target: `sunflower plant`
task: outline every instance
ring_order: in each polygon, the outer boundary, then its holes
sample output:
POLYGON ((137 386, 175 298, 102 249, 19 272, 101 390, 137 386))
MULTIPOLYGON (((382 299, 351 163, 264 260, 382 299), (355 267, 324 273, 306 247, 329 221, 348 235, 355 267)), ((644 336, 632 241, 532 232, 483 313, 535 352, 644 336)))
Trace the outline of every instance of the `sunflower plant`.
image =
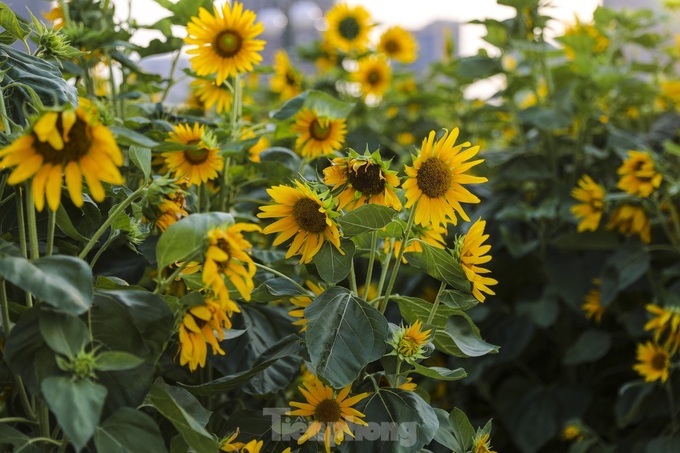
POLYGON ((385 31, 376 44, 369 39, 373 21, 363 7, 340 4, 327 11, 327 31, 301 57, 278 51, 271 67, 262 65, 263 25, 246 4, 158 0, 170 15, 151 26, 117 18, 110 2, 63 0, 45 16, 50 26, 33 15, 29 22, 1 2, 0 121, 0 304, 2 324, 0 339, 0 447, 17 451, 273 452, 388 449, 415 453, 425 448, 463 452, 491 451, 492 426, 486 414, 471 419, 446 396, 446 386, 466 378, 466 370, 452 361, 496 354, 500 346, 487 342, 468 311, 493 297, 501 277, 491 272, 490 236, 478 208, 488 179, 479 148, 453 118, 439 124, 432 122, 407 144, 374 123, 400 102, 410 104, 416 82, 392 62, 411 63, 417 50, 413 37, 399 26, 385 31), (185 104, 168 103, 183 45, 188 55, 188 95, 185 104), (163 76, 143 70, 146 58, 169 55, 174 72, 163 76), (165 37, 143 46, 129 41, 140 28, 158 31, 165 37), (319 70, 311 74, 295 67, 302 58, 317 58, 319 70), (343 61, 357 58, 357 71, 346 71, 343 61), (183 39, 173 35, 173 25, 186 28, 183 39))

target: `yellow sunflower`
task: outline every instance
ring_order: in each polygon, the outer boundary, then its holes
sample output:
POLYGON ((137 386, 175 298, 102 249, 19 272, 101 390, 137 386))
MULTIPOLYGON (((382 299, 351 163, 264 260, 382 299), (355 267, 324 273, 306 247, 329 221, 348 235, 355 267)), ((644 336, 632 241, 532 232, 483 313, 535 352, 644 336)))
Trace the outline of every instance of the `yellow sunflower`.
POLYGON ((664 335, 665 336, 664 347, 672 353, 676 353, 680 347, 680 307, 671 306, 663 307, 653 304, 647 304, 646 310, 656 316, 648 321, 644 327, 645 331, 654 330, 654 341, 658 343, 664 335))
POLYGON ((304 387, 298 387, 307 402, 299 402, 291 401, 290 406, 297 408, 286 413, 286 415, 295 415, 312 417, 313 421, 305 432, 297 441, 299 446, 315 436, 323 429, 324 433, 323 437, 326 453, 330 453, 331 441, 335 447, 343 442, 345 434, 354 437, 347 422, 367 426, 367 423, 361 418, 365 415, 351 407, 367 397, 370 393, 363 393, 347 398, 351 389, 351 385, 346 386, 335 395, 334 390, 320 382, 316 385, 304 383, 304 387))
POLYGON ((601 291, 600 287, 601 281, 598 277, 592 280, 596 287, 592 288, 585 297, 585 301, 581 307, 586 314, 586 319, 594 319, 598 323, 600 323, 606 308, 601 305, 601 291))
POLYGON ((57 4, 51 9, 48 13, 42 12, 42 16, 47 20, 52 21, 54 30, 59 30, 66 25, 63 8, 57 4))
MULTIPOLYGON (((447 227, 437 224, 431 224, 426 226, 418 225, 413 225, 411 233, 411 238, 408 242, 401 260, 405 265, 407 261, 405 253, 412 252, 421 253, 423 249, 421 242, 424 242, 442 250, 446 248, 446 242, 445 237, 447 233, 447 227)), ((403 245, 401 239, 397 239, 386 237, 384 244, 384 252, 388 253, 393 240, 394 241, 393 252, 397 258, 403 245)))
POLYGON ((622 235, 629 236, 636 234, 640 237, 641 241, 647 244, 651 241, 651 228, 649 219, 644 209, 639 206, 629 204, 625 204, 616 208, 612 214, 606 226, 607 229, 617 229, 622 235))
POLYGON ((573 188, 571 192, 572 197, 581 202, 572 206, 570 209, 571 213, 580 221, 577 227, 577 232, 582 232, 587 230, 596 231, 599 226, 603 211, 604 205, 604 188, 598 184, 588 175, 584 175, 578 182, 579 187, 573 188))
POLYGON ((286 50, 278 50, 274 56, 274 73, 270 80, 270 87, 273 92, 279 94, 281 100, 286 100, 296 96, 302 92, 302 84, 303 78, 301 73, 295 69, 291 63, 286 50))
POLYGON ((175 223, 179 220, 189 215, 186 209, 186 202, 184 194, 180 189, 178 191, 171 193, 165 195, 158 206, 155 208, 159 211, 155 221, 155 224, 161 232, 165 231, 169 226, 175 223))
MULTIPOLYGON (((304 314, 304 310, 312 301, 312 297, 308 296, 299 296, 291 297, 290 302, 296 307, 288 312, 289 316, 296 318, 301 318, 291 324, 301 326, 299 333, 301 333, 307 330, 307 320, 304 314)), ((312 291, 315 296, 319 296, 324 290, 322 287, 309 280, 304 283, 312 291)))
POLYGON ((473 448, 472 453, 497 453, 491 450, 490 439, 490 433, 483 434, 480 432, 475 435, 473 442, 473 448))
POLYGON ((644 377, 645 382, 652 382, 658 380, 664 382, 668 379, 670 364, 670 355, 667 350, 655 343, 649 341, 646 343, 641 343, 637 345, 637 364, 633 366, 634 370, 644 377))
POLYGON ((74 204, 79 207, 83 205, 82 180, 84 176, 93 199, 101 203, 105 197, 105 191, 101 183, 123 184, 124 180, 117 168, 123 164, 123 157, 113 135, 108 128, 100 123, 96 115, 88 113, 88 109, 81 107, 75 109, 66 107, 62 112, 50 111, 43 113, 26 133, 8 146, 0 150, 0 169, 13 168, 6 183, 16 185, 32 178, 33 199, 38 212, 43 210, 46 198, 50 210, 57 211, 62 193, 62 175, 65 175, 66 184, 69 195, 74 204))
POLYGON ((334 6, 326 15, 327 28, 324 34, 324 39, 330 47, 346 53, 355 52, 360 53, 368 50, 369 38, 369 32, 373 25, 371 19, 369 12, 363 7, 359 5, 351 6, 345 3, 341 3, 334 6))
POLYGON ((310 159, 330 155, 335 151, 340 149, 343 145, 347 131, 346 120, 341 118, 337 119, 332 118, 318 114, 316 109, 303 108, 296 114, 295 121, 291 128, 292 132, 300 134, 296 140, 295 147, 297 152, 303 157, 310 159))
POLYGON ((262 440, 258 441, 255 438, 246 443, 239 441, 235 442, 236 437, 239 435, 239 428, 236 431, 226 438, 220 441, 220 450, 225 452, 244 453, 246 452, 251 453, 259 453, 264 443, 262 440))
POLYGON ((209 110, 215 107, 216 114, 221 114, 229 111, 233 100, 232 92, 226 85, 222 84, 218 85, 215 81, 211 80, 196 78, 189 84, 193 94, 198 100, 205 110, 209 110))
POLYGON ((362 94, 364 98, 371 95, 379 98, 383 96, 390 86, 392 75, 392 71, 386 58, 381 55, 370 55, 359 60, 357 70, 351 73, 351 80, 360 84, 362 94))
POLYGON ((628 151, 628 157, 619 168, 617 172, 621 177, 617 185, 618 188, 631 195, 636 195, 644 198, 649 196, 654 190, 659 188, 663 178, 662 174, 655 170, 654 162, 650 153, 642 151, 628 151))
POLYGON ((187 26, 187 37, 183 39, 187 44, 198 46, 187 51, 188 55, 195 55, 189 59, 193 69, 200 76, 216 76, 216 84, 220 85, 230 76, 252 71, 254 65, 262 62, 262 57, 258 52, 264 48, 266 41, 253 39, 264 31, 262 23, 255 24, 256 14, 252 11, 243 9, 243 3, 234 2, 232 6, 227 2, 220 8, 213 6, 213 14, 201 6, 197 17, 192 17, 191 21, 187 26))
POLYGON ((321 248, 326 239, 344 255, 340 247, 340 234, 337 226, 332 217, 332 200, 323 199, 302 182, 295 180, 296 187, 292 187, 281 185, 267 189, 267 193, 271 196, 275 204, 259 207, 263 211, 257 215, 261 218, 281 218, 263 229, 264 234, 280 233, 272 244, 276 246, 293 237, 292 243, 287 252, 286 258, 296 255, 301 255, 300 263, 309 263, 321 248))
POLYGON ((435 144, 435 131, 431 131, 428 137, 423 140, 421 151, 413 160, 413 167, 405 166, 405 172, 408 178, 402 186, 405 190, 406 201, 405 208, 409 208, 416 204, 415 223, 428 226, 430 223, 445 224, 449 219, 455 226, 457 223, 456 211, 463 220, 470 221, 460 203, 479 203, 479 198, 464 188, 462 184, 475 184, 487 182, 487 178, 469 175, 465 172, 484 161, 482 159, 466 162, 477 154, 479 146, 470 147, 470 142, 454 145, 460 131, 455 127, 449 134, 448 130, 435 144), (464 146, 469 148, 463 151, 464 146))
POLYGON ((170 133, 167 142, 191 146, 185 150, 166 152, 162 153, 167 168, 176 179, 188 178, 188 185, 200 185, 218 177, 218 172, 222 170, 224 164, 218 148, 214 145, 212 137, 203 124, 195 123, 192 127, 187 124, 179 124, 174 127, 174 131, 170 133))
POLYGON ((417 320, 407 327, 401 326, 393 332, 393 337, 389 343, 394 347, 394 351, 399 359, 409 363, 413 363, 420 359, 425 358, 426 351, 425 346, 431 341, 431 330, 423 330, 421 321, 417 320))
POLYGON ((262 152, 266 150, 271 147, 271 142, 266 136, 261 136, 255 144, 249 148, 248 153, 249 151, 249 158, 252 162, 259 163, 261 160, 260 156, 262 152))
POLYGON ((387 56, 404 64, 409 64, 415 61, 417 45, 415 39, 411 33, 398 26, 387 28, 381 35, 376 49, 387 56))
POLYGON ((583 432, 581 426, 571 423, 565 426, 561 431, 560 438, 565 441, 579 441, 583 439, 583 432))
POLYGON ((214 228, 208 232, 209 245, 205 253, 205 260, 202 281, 208 287, 225 303, 230 300, 229 292, 225 283, 225 277, 238 291, 244 300, 249 301, 251 292, 254 288, 253 277, 256 270, 255 264, 248 252, 253 246, 243 236, 242 232, 260 231, 260 227, 254 224, 236 223, 226 228, 214 228))
MULTIPOLYGON (((590 47, 590 52, 593 54, 600 54, 608 49, 610 42, 608 37, 600 32, 594 24, 584 24, 575 16, 575 22, 566 28, 563 36, 568 37, 573 37, 577 36, 582 37, 587 40, 586 42, 590 47)), ((575 53, 575 48, 571 42, 564 42, 565 48, 565 53, 570 60, 574 60, 576 56, 575 53)))
POLYGON ((378 152, 362 156, 351 149, 348 157, 335 158, 330 165, 324 169, 324 182, 332 187, 342 189, 337 196, 338 202, 337 208, 350 211, 369 203, 390 207, 397 211, 401 211, 402 205, 394 190, 400 183, 395 171, 390 171, 388 163, 383 162, 378 152))
POLYGON ((486 222, 480 218, 472 225, 467 233, 457 241, 456 250, 459 251, 459 259, 464 272, 466 276, 473 286, 472 293, 482 304, 485 300, 484 293, 491 295, 496 295, 489 287, 498 283, 495 279, 489 277, 485 277, 481 274, 486 274, 491 271, 478 266, 489 262, 492 258, 488 253, 491 249, 491 245, 482 245, 488 239, 489 235, 484 233, 486 222))

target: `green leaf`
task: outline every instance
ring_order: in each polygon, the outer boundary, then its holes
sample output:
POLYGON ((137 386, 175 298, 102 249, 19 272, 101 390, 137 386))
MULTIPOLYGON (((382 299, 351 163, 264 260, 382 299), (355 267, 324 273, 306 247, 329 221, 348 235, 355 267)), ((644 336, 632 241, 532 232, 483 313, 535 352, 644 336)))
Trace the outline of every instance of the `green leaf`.
POLYGON ((271 279, 267 279, 264 283, 269 293, 274 296, 298 296, 300 295, 309 296, 309 292, 303 292, 288 279, 284 278, 275 278, 271 279))
POLYGON ((48 346, 54 351, 71 358, 75 357, 89 342, 89 332, 87 327, 84 322, 77 317, 71 315, 45 310, 41 310, 39 316, 39 325, 42 336, 48 346))
POLYGON ((97 355, 95 368, 100 371, 107 371, 126 370, 135 368, 144 362, 145 360, 130 353, 119 351, 106 351, 97 355))
POLYGON ((614 408, 614 412, 616 419, 616 425, 622 429, 638 421, 644 414, 645 407, 652 406, 650 402, 655 387, 641 380, 622 385, 619 390, 617 399, 614 408))
POLYGON ((151 173, 151 149, 146 147, 130 146, 129 151, 129 156, 131 161, 143 172, 145 179, 148 179, 151 173))
POLYGON ((155 0, 158 4, 173 13, 169 18, 173 24, 185 26, 191 21, 192 17, 198 15, 199 7, 202 7, 212 12, 212 0, 180 0, 176 2, 169 0, 155 0))
POLYGON ((650 256, 641 244, 631 241, 620 248, 607 259, 601 277, 601 303, 603 307, 607 307, 613 300, 617 294, 625 289, 636 281, 646 273, 650 265, 650 256))
POLYGON ((611 336, 607 333, 602 331, 590 329, 582 333, 579 337, 567 350, 562 361, 563 365, 575 365, 585 363, 591 363, 596 361, 605 356, 611 347, 612 341, 611 336))
POLYGON ((357 405, 357 409, 366 415, 364 419, 369 425, 368 427, 358 426, 353 426, 355 440, 350 447, 354 452, 363 453, 388 451, 396 453, 415 453, 433 440, 439 428, 439 421, 433 408, 422 399, 417 393, 400 389, 381 389, 363 400, 357 405), (380 426, 382 435, 376 437, 375 426, 380 426))
POLYGON ((433 408, 436 414, 439 422, 438 430, 434 438, 435 441, 441 445, 454 452, 463 452, 468 450, 463 448, 456 438, 453 433, 453 429, 449 420, 449 414, 441 408, 433 408))
POLYGON ((468 293, 470 292, 470 284, 465 276, 459 263, 455 261, 449 251, 440 249, 423 242, 421 242, 422 252, 408 252, 404 254, 410 264, 425 271, 429 275, 442 282, 446 283, 453 288, 468 293))
POLYGON ((442 367, 427 367, 415 362, 413 371, 424 376, 439 380, 448 381, 453 381, 462 379, 468 376, 463 368, 458 368, 453 370, 442 367))
POLYGON ((672 437, 658 437, 649 442, 645 450, 645 453, 677 453, 680 449, 680 439, 672 437))
POLYGON ((333 387, 338 388, 344 387, 355 380, 364 366, 371 362, 379 359, 384 354, 388 332, 388 323, 384 316, 377 310, 342 287, 333 287, 318 296, 304 311, 308 327, 306 332, 307 346, 312 364, 318 375, 328 380, 333 387))
POLYGON ((566 114, 553 108, 533 106, 525 110, 520 112, 518 116, 521 121, 528 123, 537 128, 546 131, 552 131, 565 128, 571 125, 572 119, 566 114))
POLYGON ((489 353, 497 353, 499 347, 486 342, 482 340, 478 329, 470 318, 466 314, 461 312, 456 314, 459 316, 453 316, 448 319, 445 329, 445 333, 450 336, 460 350, 469 357, 477 357, 485 355, 489 353))
MULTIPOLYGON (((10 35, 15 40, 22 40, 29 34, 30 30, 29 27, 23 28, 13 11, 8 6, 3 3, 0 3, 0 27, 4 28, 6 34, 10 35)), ((11 42, 7 42, 7 44, 11 44, 11 42)))
MULTIPOLYGON (((14 448, 11 450, 15 453, 41 453, 44 451, 36 445, 31 443, 32 439, 25 434, 3 423, 0 423, 0 447, 5 447, 11 444, 14 448)), ((5 452, 10 450, 1 450, 5 452)))
POLYGON ((341 100, 324 92, 315 90, 310 90, 303 105, 311 110, 315 109, 320 116, 326 116, 332 118, 346 118, 353 109, 355 105, 354 103, 349 103, 341 100))
POLYGON ((102 385, 82 379, 75 379, 65 376, 53 376, 42 380, 41 389, 48 406, 53 413, 64 432, 77 451, 81 450, 87 443, 94 433, 98 425, 107 393, 107 389, 102 385))
POLYGON ((288 100, 284 103, 282 107, 277 110, 270 112, 270 117, 277 120, 284 120, 296 114, 303 106, 310 91, 305 91, 297 96, 288 100))
POLYGON ((453 290, 444 290, 439 297, 440 302, 454 309, 465 311, 479 304, 479 301, 471 294, 453 290))
POLYGON ((86 262, 77 258, 63 255, 44 257, 32 262, 24 258, 4 254, 0 251, 0 275, 13 284, 24 290, 32 293, 59 311, 74 315, 85 313, 92 303, 93 293, 92 272, 86 262))
POLYGON ((469 79, 487 78, 502 71, 502 67, 500 62, 498 59, 489 57, 484 55, 478 54, 479 55, 461 58, 458 68, 459 75, 464 78, 469 79))
POLYGON ((200 214, 192 214, 169 226, 160 237, 156 249, 158 268, 161 269, 175 262, 185 260, 204 249, 208 243, 207 233, 211 229, 226 224, 233 224, 233 218, 230 214, 218 212, 200 214))
POLYGON ((158 147, 159 143, 138 132, 119 126, 110 126, 109 128, 114 135, 118 144, 126 146, 132 146, 136 145, 152 149, 158 147))
POLYGON ((88 243, 89 239, 80 233, 75 227, 72 222, 70 217, 65 208, 63 204, 60 203, 59 207, 56 213, 56 224, 59 229, 64 233, 73 239, 83 243, 88 243))
POLYGON ((451 424, 455 438, 462 447, 462 451, 467 451, 473 444, 475 433, 475 431, 466 414, 461 410, 456 407, 452 411, 449 416, 449 420, 451 424))
POLYGON ((98 453, 163 453, 168 451, 165 445, 159 428, 155 421, 148 415, 129 407, 122 407, 105 420, 96 430, 94 437, 95 448, 98 453))
POLYGON ((354 243, 350 240, 346 239, 341 239, 341 247, 344 254, 341 254, 329 241, 325 241, 318 253, 314 256, 313 261, 321 278, 328 283, 334 284, 339 282, 346 278, 350 271, 355 251, 354 243))
POLYGON ((378 230, 386 226, 392 219, 396 213, 392 208, 374 204, 366 204, 336 219, 336 222, 340 225, 345 236, 354 236, 363 233, 378 230))
POLYGON ((211 413, 202 407, 198 400, 185 389, 168 385, 160 377, 154 383, 143 405, 152 406, 173 424, 186 443, 198 453, 215 453, 219 447, 215 439, 205 428, 211 413))

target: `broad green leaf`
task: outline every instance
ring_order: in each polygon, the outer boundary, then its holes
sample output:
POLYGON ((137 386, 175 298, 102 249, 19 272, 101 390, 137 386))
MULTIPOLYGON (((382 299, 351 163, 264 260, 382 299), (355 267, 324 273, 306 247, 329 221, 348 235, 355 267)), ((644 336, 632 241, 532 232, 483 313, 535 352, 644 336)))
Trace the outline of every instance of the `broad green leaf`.
POLYGON ((296 286, 291 283, 289 279, 283 278, 274 278, 272 279, 267 279, 264 283, 269 293, 274 296, 297 296, 302 295, 307 296, 310 294, 307 292, 303 292, 296 286))
POLYGON ((614 253, 608 257, 602 272, 601 281, 601 302, 602 306, 607 307, 613 300, 617 293, 625 289, 636 281, 646 273, 650 265, 650 254, 644 249, 642 245, 633 241, 629 241, 614 253))
POLYGON ((158 4, 173 13, 169 18, 173 24, 185 26, 191 21, 192 17, 198 15, 199 7, 203 7, 212 13, 212 6, 213 4, 211 0, 180 0, 176 2, 169 0, 155 0, 158 4))
POLYGON ((648 443, 646 448, 645 453, 677 453, 680 449, 680 440, 676 437, 657 437, 648 443))
POLYGON ((377 310, 342 287, 333 287, 318 296, 304 311, 309 324, 306 332, 307 346, 312 364, 318 374, 328 380, 333 387, 338 388, 344 387, 355 380, 365 365, 381 358, 385 351, 388 332, 388 323, 384 316, 377 310))
POLYGON ((434 409, 420 397, 417 393, 400 389, 389 389, 385 388, 371 394, 357 405, 357 409, 366 415, 364 420, 370 425, 366 427, 357 425, 351 427, 355 436, 355 441, 347 443, 350 451, 360 453, 369 453, 387 451, 398 453, 416 453, 433 440, 438 431, 439 421, 434 409), (377 425, 381 428, 378 433, 374 432, 377 425))
POLYGON ((446 289, 442 292, 439 297, 440 302, 454 309, 465 311, 479 304, 479 302, 471 293, 464 293, 459 291, 446 289))
POLYGON ((590 329, 582 333, 579 337, 566 351, 562 361, 564 365, 575 365, 585 363, 591 363, 596 361, 605 356, 608 352, 611 346, 612 342, 611 336, 607 332, 590 329))
POLYGON ((143 405, 151 406, 171 422, 188 445, 199 453, 215 453, 219 447, 213 436, 204 428, 208 422, 211 412, 204 409, 196 398, 185 389, 168 385, 159 378, 154 383, 143 405))
POLYGON ((618 395, 614 407, 614 414, 616 418, 616 425, 621 429, 639 421, 645 415, 644 409, 651 405, 650 400, 655 388, 641 380, 632 382, 622 386, 618 391, 618 395))
POLYGON ((107 393, 107 389, 102 385, 82 379, 76 379, 66 376, 51 376, 42 381, 41 389, 49 408, 52 412, 66 435, 77 451, 81 450, 87 443, 94 433, 98 425, 107 393))
POLYGON ((522 121, 530 124, 539 129, 547 131, 552 131, 565 128, 570 126, 572 122, 570 116, 556 109, 545 107, 533 106, 519 113, 518 117, 522 121))
POLYGON ((315 90, 311 90, 308 95, 304 103, 304 106, 312 110, 316 110, 319 116, 326 116, 332 118, 346 118, 353 109, 355 105, 354 103, 349 103, 341 100, 324 92, 315 90))
POLYGON ((408 252, 404 254, 410 264, 425 271, 429 275, 440 281, 444 282, 453 288, 460 291, 466 292, 470 292, 470 284, 465 276, 459 263, 456 262, 449 251, 440 249, 423 242, 421 242, 422 252, 408 252))
POLYGON ((427 367, 415 362, 413 371, 424 376, 443 381, 450 381, 459 380, 464 378, 468 375, 463 368, 458 368, 453 370, 442 367, 427 367))
POLYGON ((56 213, 56 224, 59 229, 64 233, 73 239, 83 243, 88 243, 89 239, 79 232, 75 227, 72 222, 70 217, 65 208, 63 204, 60 203, 59 207, 56 213))
POLYGON ((455 438, 462 447, 462 451, 467 451, 473 444, 475 431, 467 416, 463 411, 456 407, 455 407, 449 415, 449 421, 452 427, 455 438))
POLYGON ((141 358, 129 353, 120 351, 106 351, 96 355, 96 364, 95 368, 100 371, 109 371, 126 370, 135 368, 145 361, 141 358))
POLYGON ((350 271, 355 251, 354 243, 350 240, 346 239, 341 239, 341 246, 343 253, 337 250, 329 241, 325 241, 318 253, 314 256, 313 261, 321 278, 328 283, 334 284, 339 282, 346 278, 350 271))
POLYGON ((468 79, 486 78, 502 71, 502 67, 498 59, 479 54, 473 56, 461 58, 458 68, 458 72, 461 77, 468 79))
POLYGON ((143 172, 145 179, 148 179, 151 173, 151 149, 146 147, 130 146, 129 151, 130 160, 143 172))
POLYGON ((229 214, 216 212, 201 214, 192 214, 169 226, 163 233, 158 241, 156 251, 158 268, 161 269, 178 261, 182 261, 203 250, 208 244, 207 232, 211 229, 226 224, 233 224, 233 217, 229 214))
MULTIPOLYGON (((22 40, 30 33, 30 28, 26 26, 22 26, 14 13, 8 6, 3 3, 0 3, 0 26, 5 30, 3 34, 7 34, 13 38, 13 40, 22 40)), ((11 44, 11 42, 7 42, 7 44, 11 44)))
POLYGON ((131 146, 135 146, 135 145, 152 149, 158 147, 159 143, 149 138, 142 134, 127 128, 119 126, 110 126, 109 128, 114 135, 117 141, 120 145, 131 146))
POLYGON ((92 303, 93 291, 93 278, 91 270, 86 262, 75 257, 63 255, 44 257, 32 262, 24 258, 4 254, 0 251, 0 275, 13 284, 24 290, 32 293, 59 311, 74 315, 85 313, 92 303))
POLYGON ((129 407, 121 407, 98 426, 94 435, 95 446, 98 453, 162 453, 167 452, 159 427, 149 415, 129 407))
POLYGON ((467 451, 467 449, 463 448, 453 433, 453 429, 449 420, 449 414, 441 408, 433 408, 436 414, 439 422, 438 430, 434 438, 435 441, 441 445, 454 452, 462 451, 461 452, 467 451))
POLYGON ((3 451, 10 451, 2 449, 2 447, 6 447, 10 445, 14 447, 11 451, 15 453, 41 453, 44 451, 36 445, 31 443, 32 438, 21 432, 3 423, 0 423, 0 448, 3 451))
POLYGON ((560 406, 552 390, 541 387, 536 387, 527 393, 516 398, 512 412, 512 420, 509 427, 516 444, 520 451, 532 452, 545 451, 541 448, 558 434, 559 426, 558 421, 560 406))
POLYGON ((282 107, 277 110, 270 112, 270 117, 277 120, 284 120, 289 118, 296 114, 303 106, 310 91, 305 91, 297 96, 288 100, 284 103, 282 107))
POLYGON ((340 225, 345 236, 354 236, 363 233, 378 230, 386 226, 392 219, 397 212, 388 207, 374 204, 368 204, 360 207, 335 220, 340 225))
POLYGON ((460 312, 455 316, 450 317, 446 324, 445 333, 449 335, 459 349, 465 354, 470 357, 477 357, 485 355, 489 353, 494 353, 498 352, 499 347, 488 343, 482 340, 478 329, 470 318, 464 313, 460 312))
POLYGON ((47 345, 54 351, 71 358, 76 356, 89 342, 89 332, 86 324, 77 317, 62 313, 44 310, 41 310, 39 317, 40 332, 47 345))

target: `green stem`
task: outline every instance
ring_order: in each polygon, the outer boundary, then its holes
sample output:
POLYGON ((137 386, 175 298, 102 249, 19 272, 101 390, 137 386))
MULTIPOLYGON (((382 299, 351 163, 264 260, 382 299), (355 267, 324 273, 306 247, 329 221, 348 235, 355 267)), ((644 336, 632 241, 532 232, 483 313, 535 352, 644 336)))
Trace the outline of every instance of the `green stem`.
POLYGON ((376 295, 377 293, 377 299, 381 300, 380 295, 382 292, 389 267, 394 250, 395 242, 394 238, 391 239, 389 249, 384 262, 382 264, 382 268, 377 290, 376 295))
POLYGON ((50 435, 49 410, 45 402, 39 401, 37 404, 36 410, 38 415, 39 429, 40 435, 47 439, 49 439, 57 445, 60 444, 49 437, 50 435))
POLYGON ((110 235, 109 235, 106 241, 103 246, 98 249, 95 255, 92 259, 90 263, 90 267, 93 268, 96 264, 97 261, 110 245, 118 236, 117 234, 112 234, 110 235))
POLYGON ((5 280, 2 278, 0 278, 0 308, 2 311, 2 320, 5 338, 9 333, 11 328, 9 314, 9 305, 6 290, 5 280))
POLYGON ((145 186, 141 186, 124 201, 116 207, 116 208, 106 220, 94 234, 93 236, 78 256, 80 259, 84 259, 100 238, 106 231, 117 217, 137 198, 138 198, 145 189, 145 186))
MULTIPOLYGON (((11 194, 4 198, 5 199, 0 200, 0 207, 2 206, 11 200, 15 198, 15 194, 13 193, 11 193, 11 194)), ((2 192, 2 190, 0 190, 0 195, 2 192)))
POLYGON ((294 280, 288 276, 265 265, 260 264, 255 262, 255 266, 263 270, 271 273, 277 276, 285 279, 292 283, 295 287, 305 294, 309 294, 309 291, 294 280))
POLYGON ((194 259, 198 258, 200 251, 196 251, 188 256, 173 272, 167 279, 161 279, 159 284, 154 291, 154 294, 162 294, 169 284, 171 284, 180 274, 194 259))
POLYGON ((32 424, 36 424, 36 422, 23 417, 7 417, 5 418, 0 418, 0 424, 7 423, 19 423, 32 424))
POLYGON ((674 392, 673 392, 671 380, 666 380, 665 386, 667 393, 669 404, 669 409, 671 417, 671 424, 673 432, 674 433, 678 431, 678 427, 677 412, 675 405, 674 396, 674 392))
POLYGON ((54 246, 54 240, 56 224, 56 213, 48 208, 48 216, 47 235, 46 256, 50 256, 53 254, 54 246))
POLYGON ((414 221, 417 202, 411 209, 405 230, 404 231, 402 237, 402 244, 397 258, 383 299, 380 304, 379 309, 381 313, 384 313, 393 289, 399 269, 407 244, 414 221))
POLYGON ((171 88, 176 82, 174 79, 174 74, 179 60, 181 56, 181 51, 177 50, 171 64, 171 68, 169 74, 169 79, 168 83, 165 88, 160 102, 163 103, 165 102, 171 88))
POLYGON ((30 259, 35 260, 39 258, 39 247, 37 231, 36 212, 32 191, 32 187, 30 184, 26 184, 26 207, 27 221, 29 240, 29 245, 30 259))
POLYGON ((372 276, 375 258, 377 246, 378 234, 378 230, 372 232, 371 247, 367 271, 364 285, 364 289, 362 297, 365 301, 368 295, 370 284, 372 280, 372 276))
POLYGON ((46 436, 44 437, 36 437, 31 439, 23 445, 27 445, 40 442, 49 443, 58 446, 62 445, 60 444, 62 443, 51 438, 46 436))
POLYGON ((426 324, 431 324, 433 320, 437 310, 440 303, 440 297, 444 290, 446 286, 446 282, 441 282, 439 290, 436 297, 429 314, 428 317, 426 324))
POLYGON ((109 84, 110 94, 109 98, 114 111, 115 116, 118 117, 120 116, 119 106, 117 101, 116 88, 116 84, 114 78, 114 74, 112 60, 108 52, 106 52, 105 57, 107 61, 107 65, 109 72, 109 84))
POLYGON ((1 88, 0 90, 0 120, 1 120, 4 132, 7 136, 11 134, 11 129, 4 100, 4 94, 1 88))
POLYGON ((68 1, 64 0, 59 0, 59 4, 62 10, 63 18, 64 16, 64 25, 68 26, 70 24, 71 20, 68 1))
POLYGON ((350 290, 356 295, 358 296, 358 291, 356 277, 355 269, 354 265, 354 261, 352 259, 350 266, 350 271, 348 277, 350 286, 350 290))
POLYGON ((25 218, 23 199, 23 186, 15 186, 17 216, 18 227, 19 233, 19 237, 20 249, 24 257, 28 257, 25 218))

